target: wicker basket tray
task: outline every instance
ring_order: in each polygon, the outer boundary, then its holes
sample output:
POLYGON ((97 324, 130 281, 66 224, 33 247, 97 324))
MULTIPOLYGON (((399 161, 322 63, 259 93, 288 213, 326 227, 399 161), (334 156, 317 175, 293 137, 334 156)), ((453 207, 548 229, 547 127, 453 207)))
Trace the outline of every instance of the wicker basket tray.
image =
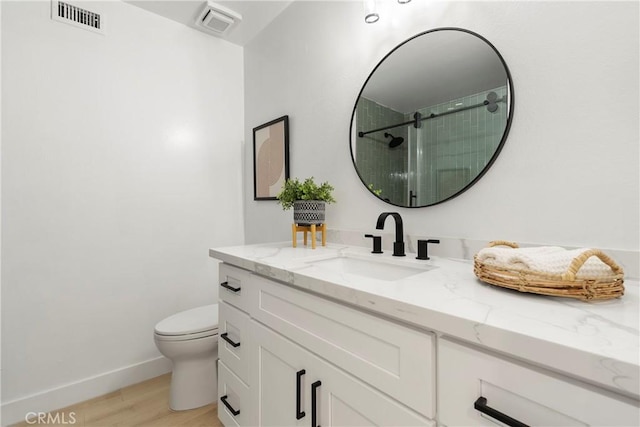
MULTIPOLYGON (((584 252, 573 260, 565 273, 558 275, 524 269, 510 269, 481 262, 474 255, 474 273, 481 280, 492 285, 535 294, 569 297, 584 300, 603 300, 617 298, 624 294, 623 269, 619 266, 608 256, 595 248, 584 252), (576 277, 577 273, 588 258, 595 256, 611 268, 611 275, 603 278, 576 277)), ((498 246, 508 246, 514 248, 518 247, 517 243, 502 241, 494 241, 489 243, 489 247, 498 246)))

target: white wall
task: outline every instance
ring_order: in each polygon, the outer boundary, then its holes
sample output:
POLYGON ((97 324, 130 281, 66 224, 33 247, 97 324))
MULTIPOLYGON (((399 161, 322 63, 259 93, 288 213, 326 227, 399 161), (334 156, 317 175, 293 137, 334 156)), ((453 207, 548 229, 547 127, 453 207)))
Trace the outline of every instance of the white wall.
POLYGON ((217 300, 217 263, 208 257, 208 248, 243 243, 242 213, 243 67, 242 48, 120 2, 88 2, 86 8, 102 10, 108 18, 106 37, 50 20, 50 1, 2 3, 2 393, 5 424, 25 412, 52 409, 108 391, 166 369, 152 340, 154 324, 171 313, 217 300))
MULTIPOLYGON (((3 402, 2 395, 2 365, 2 318, 1 314, 2 300, 1 295, 2 293, 0 289, 0 402, 3 402)), ((0 95, 2 92, 2 47, 2 3, 0 0, 0 95)), ((0 194, 1 196, 2 178, 2 169, 1 165, 2 151, 2 108, 1 95, 0 98, 0 194)), ((0 287, 1 289, 2 266, 2 245, 0 244, 0 287)), ((2 229, 1 225, 2 217, 2 201, 0 196, 0 242, 2 237, 2 229)), ((2 410, 0 405, 0 423, 2 419, 2 410)))
POLYGON ((364 24, 362 2, 295 2, 275 22, 245 48, 245 137, 248 147, 245 157, 245 230, 247 242, 288 240, 292 215, 272 202, 255 202, 252 197, 251 128, 283 114, 290 115, 291 175, 331 181, 335 186, 338 203, 327 208, 329 228, 372 231, 379 212, 398 209, 404 217, 407 234, 487 240, 502 239, 533 243, 590 246, 638 251, 639 245, 639 21, 639 2, 500 2, 414 1, 404 6, 391 1, 377 3, 387 7, 377 25, 364 24), (497 162, 474 187, 450 202, 422 209, 399 209, 376 199, 363 187, 352 166, 349 148, 349 127, 353 105, 365 79, 384 54, 409 37, 429 29, 448 26, 466 28, 485 36, 501 52, 511 71, 515 89, 515 116, 509 137, 497 162))

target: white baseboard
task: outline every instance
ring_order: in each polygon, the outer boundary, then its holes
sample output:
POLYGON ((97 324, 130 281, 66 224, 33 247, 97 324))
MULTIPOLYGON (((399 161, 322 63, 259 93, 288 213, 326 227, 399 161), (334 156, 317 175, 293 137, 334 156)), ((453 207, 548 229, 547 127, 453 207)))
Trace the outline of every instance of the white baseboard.
POLYGON ((62 408, 96 397, 115 391, 121 388, 147 380, 171 371, 171 361, 163 356, 143 362, 125 367, 61 386, 7 402, 2 403, 0 414, 0 425, 5 426, 24 421, 26 413, 41 412, 47 412, 62 408))

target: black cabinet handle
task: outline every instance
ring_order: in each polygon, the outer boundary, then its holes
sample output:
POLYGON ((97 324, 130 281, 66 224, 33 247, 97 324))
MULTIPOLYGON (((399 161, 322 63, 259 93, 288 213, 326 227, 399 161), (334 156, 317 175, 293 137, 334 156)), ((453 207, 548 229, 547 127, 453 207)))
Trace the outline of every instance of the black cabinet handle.
POLYGON ((231 345, 236 348, 240 346, 240 342, 235 342, 228 338, 228 333, 224 333, 219 336, 231 345))
POLYGON ((492 408, 487 405, 487 399, 481 396, 474 402, 474 408, 479 411, 511 427, 529 427, 528 425, 521 422, 497 410, 492 408))
POLYGON ((316 423, 317 417, 317 396, 316 392, 318 387, 320 387, 322 383, 318 380, 311 385, 311 390, 312 400, 311 404, 312 408, 311 423, 311 427, 321 427, 316 423))
POLYGON ((230 285, 229 285, 228 281, 227 281, 220 283, 220 286, 231 291, 235 293, 239 292, 241 290, 241 286, 236 288, 230 285))
POLYGON ((225 395, 220 398, 220 399, 227 409, 231 412, 234 417, 240 414, 240 410, 236 410, 227 402, 228 397, 229 396, 225 395))
POLYGON ((306 415, 304 411, 301 411, 301 404, 302 406, 301 397, 301 380, 302 376, 306 374, 306 370, 302 369, 296 373, 296 419, 299 420, 306 415))

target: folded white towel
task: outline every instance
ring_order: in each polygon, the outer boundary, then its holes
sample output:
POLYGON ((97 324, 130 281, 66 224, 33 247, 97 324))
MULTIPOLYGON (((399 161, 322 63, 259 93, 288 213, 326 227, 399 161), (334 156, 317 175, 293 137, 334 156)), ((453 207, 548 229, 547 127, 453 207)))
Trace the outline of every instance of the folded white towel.
MULTIPOLYGON (((561 275, 567 271, 572 261, 578 256, 591 249, 584 248, 569 250, 556 246, 551 247, 517 248, 494 247, 481 249, 478 254, 478 259, 487 264, 504 267, 517 270, 524 269, 556 275, 561 275)), ((613 270, 597 257, 593 256, 586 260, 576 274, 576 278, 603 278, 611 276, 613 270)))
MULTIPOLYGON (((564 251, 565 249, 561 247, 551 246, 532 247, 524 248, 515 248, 499 246, 480 249, 477 255, 479 260, 487 264, 501 266, 505 266, 518 263, 517 254, 527 255, 533 255, 564 251)), ((526 265, 521 265, 520 268, 527 268, 526 265)))

